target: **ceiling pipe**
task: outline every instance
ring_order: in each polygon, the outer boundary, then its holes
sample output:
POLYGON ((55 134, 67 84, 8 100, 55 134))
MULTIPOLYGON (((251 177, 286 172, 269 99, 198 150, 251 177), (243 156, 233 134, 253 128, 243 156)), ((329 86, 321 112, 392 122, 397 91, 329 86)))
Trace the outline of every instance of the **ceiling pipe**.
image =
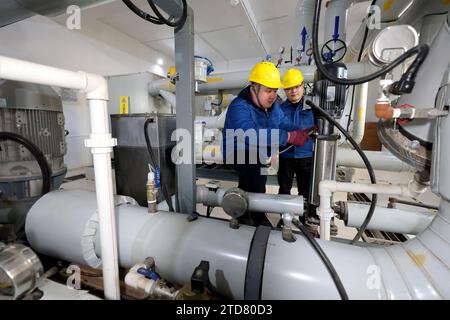
MULTIPOLYGON (((249 84, 248 80, 249 71, 243 71, 239 72, 235 72, 218 74, 213 74, 207 78, 207 82, 199 84, 198 87, 199 93, 203 95, 216 94, 220 91, 240 90, 249 84)), ((347 64, 348 74, 349 77, 360 77, 373 72, 378 68, 367 61, 360 63, 351 63, 347 64)), ((171 92, 175 92, 176 86, 171 83, 169 79, 160 79, 149 82, 148 89, 150 94, 155 97, 159 95, 159 91, 163 90, 171 92)), ((316 69, 315 66, 293 66, 288 67, 283 67, 278 69, 281 75, 291 68, 296 68, 300 70, 304 76, 306 82, 313 82, 316 69)))

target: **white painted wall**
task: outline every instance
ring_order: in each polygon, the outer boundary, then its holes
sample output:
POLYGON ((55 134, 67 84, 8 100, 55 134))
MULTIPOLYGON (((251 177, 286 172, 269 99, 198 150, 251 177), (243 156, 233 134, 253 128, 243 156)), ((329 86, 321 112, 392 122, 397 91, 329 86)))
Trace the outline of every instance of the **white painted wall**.
MULTIPOLYGON (((157 57, 162 56, 155 51, 144 46, 135 40, 119 32, 110 33, 109 38, 98 35, 96 39, 77 31, 67 29, 64 24, 60 24, 48 18, 40 16, 35 16, 0 29, 0 55, 8 56, 15 58, 72 70, 81 70, 106 76, 134 73, 147 71, 160 74, 166 73, 161 67, 155 64, 157 57), (115 46, 111 39, 113 34, 117 40, 115 46)), ((93 164, 89 150, 84 147, 84 141, 88 136, 90 130, 89 123, 89 113, 87 103, 83 95, 79 93, 77 102, 63 102, 66 125, 66 129, 70 132, 67 138, 68 149, 65 161, 69 169, 74 169, 93 164)), ((170 59, 164 56, 166 62, 171 63, 170 59)))

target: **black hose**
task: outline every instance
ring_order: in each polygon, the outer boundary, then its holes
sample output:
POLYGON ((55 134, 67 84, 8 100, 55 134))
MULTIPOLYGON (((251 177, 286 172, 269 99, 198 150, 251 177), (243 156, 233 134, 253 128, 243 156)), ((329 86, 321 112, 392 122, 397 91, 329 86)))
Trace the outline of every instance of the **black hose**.
POLYGON ((308 241, 316 251, 325 265, 331 276, 342 300, 349 300, 348 296, 340 278, 335 269, 333 265, 323 250, 319 245, 315 239, 311 236, 306 228, 301 224, 299 220, 293 218, 292 222, 296 227, 300 229, 305 236, 308 241))
POLYGON ((29 150, 36 160, 40 168, 43 182, 42 187, 41 196, 47 193, 51 190, 51 169, 41 150, 34 143, 22 136, 18 134, 10 132, 0 132, 0 140, 11 140, 21 144, 27 149, 29 150))
POLYGON ((177 20, 172 22, 167 19, 162 15, 157 7, 154 3, 153 0, 147 0, 148 3, 154 12, 161 22, 169 26, 177 28, 174 30, 176 31, 180 30, 183 26, 186 20, 187 16, 187 5, 186 0, 182 0, 183 9, 182 14, 182 16, 177 20))
MULTIPOLYGON (((148 128, 149 122, 150 124, 152 120, 151 118, 147 118, 144 124, 144 134, 147 148, 149 155, 149 159, 151 164, 155 171, 158 166, 158 164, 154 155, 151 143, 148 134, 148 128)), ((171 198, 167 190, 166 184, 165 184, 163 175, 161 173, 161 190, 170 210, 168 211, 174 212, 174 209, 172 203, 171 198)))
POLYGON ((139 8, 133 4, 131 0, 122 0, 123 3, 132 11, 137 15, 143 19, 155 24, 161 25, 164 23, 161 21, 156 17, 152 16, 149 14, 143 11, 139 8))
MULTIPOLYGON (((325 118, 342 132, 343 135, 347 138, 358 153, 361 157, 368 171, 370 178, 372 184, 376 184, 376 179, 374 171, 368 159, 365 154, 356 142, 346 130, 332 117, 326 112, 311 101, 307 100, 305 103, 311 107, 314 111, 318 113, 325 118)), ((352 239, 352 244, 359 240, 359 239, 364 232, 372 217, 374 213, 376 207, 377 199, 377 194, 372 194, 372 199, 368 213, 356 236, 352 239)))
POLYGON ((421 44, 407 51, 388 65, 373 74, 354 79, 348 79, 338 78, 326 70, 321 61, 318 48, 319 48, 318 41, 319 20, 321 4, 322 0, 317 0, 315 6, 313 24, 313 49, 314 47, 313 54, 317 68, 322 74, 327 79, 338 84, 349 85, 356 85, 368 82, 384 75, 402 63, 408 58, 416 54, 417 54, 416 59, 406 73, 410 75, 408 78, 415 77, 418 69, 428 53, 429 48, 427 44, 421 44))
POLYGON ((157 17, 151 15, 137 7, 131 0, 122 0, 123 3, 132 11, 137 15, 143 19, 155 24, 160 25, 165 24, 172 27, 175 27, 175 31, 179 31, 183 26, 186 20, 187 16, 187 5, 186 0, 182 0, 183 7, 182 16, 175 21, 171 21, 167 19, 162 15, 157 7, 152 0, 147 0, 148 3, 153 10, 157 17))

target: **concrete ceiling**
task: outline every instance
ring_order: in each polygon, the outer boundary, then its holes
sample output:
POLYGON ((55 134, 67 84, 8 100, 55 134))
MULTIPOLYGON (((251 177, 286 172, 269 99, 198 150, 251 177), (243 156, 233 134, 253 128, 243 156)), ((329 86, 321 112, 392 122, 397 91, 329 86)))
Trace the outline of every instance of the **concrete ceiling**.
MULTIPOLYGON (((298 0, 187 0, 188 4, 194 11, 195 54, 208 57, 216 64, 248 60, 256 61, 262 58, 267 54, 276 55, 281 45, 288 50, 292 46, 295 29, 294 20, 295 11, 298 0)), ((93 26, 98 23, 108 26, 108 30, 117 31, 174 60, 174 29, 164 25, 155 25, 140 18, 132 12, 119 0, 114 1, 110 0, 82 11, 82 24, 93 26)), ((348 35, 352 35, 352 29, 356 30, 365 14, 369 1, 353 6, 349 11, 348 19, 353 25, 349 26, 348 35)), ((136 6, 149 13, 153 13, 146 0, 133 0, 136 6)), ((54 19, 64 24, 65 18, 61 16, 54 19)), ((96 30, 89 30, 88 32, 91 36, 96 30)), ((83 28, 79 31, 83 32, 83 28)))

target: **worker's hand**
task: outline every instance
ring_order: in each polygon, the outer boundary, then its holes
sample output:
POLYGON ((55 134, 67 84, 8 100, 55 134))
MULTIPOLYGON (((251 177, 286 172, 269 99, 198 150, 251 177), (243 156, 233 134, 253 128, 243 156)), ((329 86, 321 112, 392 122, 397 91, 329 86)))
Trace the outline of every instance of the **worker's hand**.
POLYGON ((304 129, 290 132, 288 132, 288 143, 292 144, 296 146, 302 146, 308 141, 310 133, 314 132, 314 127, 304 129))

